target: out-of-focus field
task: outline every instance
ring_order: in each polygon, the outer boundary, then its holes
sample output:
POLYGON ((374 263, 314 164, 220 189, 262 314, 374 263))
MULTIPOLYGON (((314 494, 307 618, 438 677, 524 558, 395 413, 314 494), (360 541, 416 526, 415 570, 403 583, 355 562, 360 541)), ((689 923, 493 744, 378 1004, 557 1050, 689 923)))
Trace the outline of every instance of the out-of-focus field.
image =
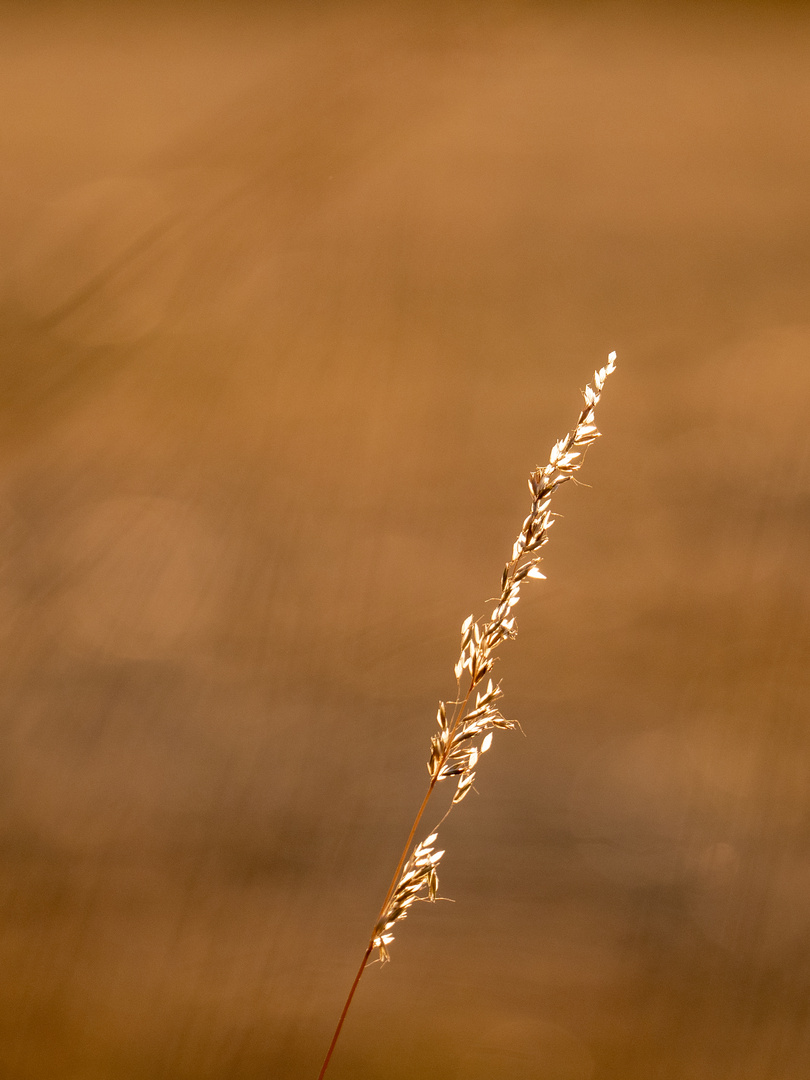
POLYGON ((810 13, 804 5, 137 5, 8 5, 0 9, 0 1069, 3 1080, 314 1080, 423 787, 437 699, 451 694, 460 622, 492 595, 526 508, 526 475, 577 417, 578 391, 614 347, 620 358, 597 417, 605 435, 587 458, 583 488, 562 491, 542 581, 523 591, 518 641, 503 650, 504 709, 526 733, 498 736, 470 797, 443 828, 442 892, 456 901, 416 910, 398 932, 391 967, 366 973, 329 1076, 338 1080, 802 1080, 810 1074, 810 584, 807 571, 810 534, 810 13))

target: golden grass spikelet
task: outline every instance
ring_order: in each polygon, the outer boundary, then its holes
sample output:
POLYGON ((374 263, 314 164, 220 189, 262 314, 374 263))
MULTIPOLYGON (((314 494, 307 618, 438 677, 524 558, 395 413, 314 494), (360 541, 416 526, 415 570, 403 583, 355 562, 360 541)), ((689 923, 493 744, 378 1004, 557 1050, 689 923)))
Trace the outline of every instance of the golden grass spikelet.
POLYGON ((549 508, 552 496, 561 485, 574 478, 583 461, 586 450, 599 436, 594 413, 608 375, 615 370, 616 352, 610 352, 607 364, 594 373, 593 382, 583 390, 585 404, 573 429, 553 445, 546 465, 535 468, 528 480, 531 504, 501 576, 500 591, 489 619, 480 622, 471 615, 462 622, 460 655, 454 667, 457 689, 455 700, 438 703, 437 732, 432 736, 428 761, 429 785, 415 819, 330 1044, 318 1080, 323 1079, 357 986, 374 949, 382 962, 388 961, 394 925, 405 917, 415 901, 436 901, 438 887, 437 866, 445 851, 435 849, 439 828, 455 805, 464 799, 472 788, 480 759, 491 747, 494 730, 517 728, 517 723, 504 717, 495 704, 502 695, 501 686, 489 677, 485 688, 478 689, 492 669, 499 644, 518 635, 514 611, 520 599, 521 585, 528 579, 542 579, 539 550, 546 542, 555 518, 549 508), (448 778, 456 779, 456 788, 445 814, 427 837, 411 848, 429 801, 437 785, 448 778))

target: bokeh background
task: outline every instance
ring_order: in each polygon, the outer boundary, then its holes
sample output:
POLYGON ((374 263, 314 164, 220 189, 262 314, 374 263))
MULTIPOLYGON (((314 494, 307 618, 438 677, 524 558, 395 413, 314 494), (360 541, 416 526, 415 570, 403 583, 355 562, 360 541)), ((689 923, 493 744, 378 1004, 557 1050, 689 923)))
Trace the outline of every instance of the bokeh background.
POLYGON ((0 9, 0 848, 0 1075, 5 1080, 314 1080, 423 787, 437 699, 451 694, 460 622, 491 596, 527 504, 526 476, 577 417, 580 390, 614 347, 620 356, 597 417, 604 432, 575 487, 561 491, 544 582, 524 591, 518 641, 501 651, 506 711, 526 733, 498 736, 472 795, 443 827, 445 903, 415 911, 397 934, 391 966, 366 972, 329 1075, 335 1080, 798 1080, 810 1075, 810 737, 808 536, 810 528, 810 12, 806 5, 501 3, 5 5, 0 9))

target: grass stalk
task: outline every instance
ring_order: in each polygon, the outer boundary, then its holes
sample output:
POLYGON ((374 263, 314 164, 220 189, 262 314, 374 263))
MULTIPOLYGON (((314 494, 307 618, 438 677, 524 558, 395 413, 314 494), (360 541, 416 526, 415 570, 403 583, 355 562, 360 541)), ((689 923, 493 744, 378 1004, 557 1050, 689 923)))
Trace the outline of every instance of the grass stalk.
POLYGON ((471 706, 473 693, 493 668, 497 646, 518 635, 513 610, 519 601, 521 585, 529 578, 543 579, 539 550, 546 542, 556 516, 548 509, 554 492, 580 469, 587 449, 600 435, 593 418, 607 376, 615 370, 616 353, 610 353, 607 365, 594 373, 593 383, 583 391, 585 403, 574 428, 553 446, 547 465, 535 469, 528 479, 532 502, 501 576, 501 590, 489 619, 478 621, 471 614, 461 626, 461 653, 455 666, 456 696, 449 702, 441 701, 437 714, 438 731, 432 738, 428 764, 429 784, 412 825, 358 969, 345 1002, 318 1077, 323 1080, 363 974, 376 948, 381 962, 390 960, 388 947, 393 940, 393 927, 416 901, 432 902, 437 898, 438 882, 437 867, 445 851, 435 851, 438 830, 451 811, 471 790, 481 755, 489 750, 495 729, 513 729, 519 725, 501 715, 496 703, 502 695, 500 683, 493 684, 491 676, 471 706), (448 809, 430 835, 412 847, 426 809, 439 783, 452 777, 457 785, 448 809))

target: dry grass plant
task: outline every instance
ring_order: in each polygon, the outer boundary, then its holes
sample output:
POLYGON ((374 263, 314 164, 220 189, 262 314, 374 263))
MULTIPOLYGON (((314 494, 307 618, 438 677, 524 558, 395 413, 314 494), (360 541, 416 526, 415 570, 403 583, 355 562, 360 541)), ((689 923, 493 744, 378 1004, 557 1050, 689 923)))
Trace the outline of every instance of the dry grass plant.
POLYGON ((490 749, 495 729, 514 729, 517 723, 504 717, 497 706, 502 687, 490 677, 497 649, 505 640, 517 637, 514 610, 519 601, 521 587, 527 579, 543 579, 540 551, 556 518, 550 509, 551 497, 562 484, 574 478, 582 464, 586 449, 600 436, 595 423, 595 411, 607 376, 615 370, 616 352, 610 352, 607 365, 595 372, 593 381, 583 392, 585 403, 574 428, 553 446, 546 466, 538 466, 528 479, 532 502, 502 574, 499 595, 488 620, 465 619, 461 629, 461 651, 455 667, 456 695, 452 700, 439 702, 436 733, 432 736, 428 763, 429 785, 418 810, 339 1020, 317 1080, 323 1080, 357 987, 375 949, 381 962, 388 962, 395 924, 405 918, 409 909, 416 901, 436 901, 438 886, 437 867, 445 852, 437 849, 438 830, 451 811, 471 790, 482 755, 490 749), (449 807, 430 834, 412 846, 435 787, 448 778, 457 783, 449 807))

